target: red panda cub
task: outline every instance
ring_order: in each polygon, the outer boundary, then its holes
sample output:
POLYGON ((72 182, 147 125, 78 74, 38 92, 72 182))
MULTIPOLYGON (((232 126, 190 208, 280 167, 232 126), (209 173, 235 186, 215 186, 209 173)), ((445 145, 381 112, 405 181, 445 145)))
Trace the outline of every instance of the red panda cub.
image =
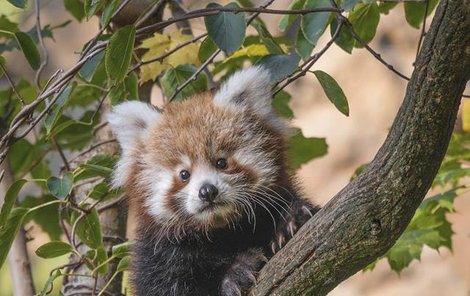
POLYGON ((108 121, 122 149, 122 154, 114 173, 114 185, 123 187, 137 216, 137 235, 133 258, 131 281, 135 295, 193 296, 220 295, 245 295, 256 282, 256 275, 268 258, 288 241, 297 229, 315 213, 316 208, 300 197, 287 168, 285 151, 288 125, 275 114, 271 106, 271 79, 269 71, 257 65, 233 74, 214 95, 208 92, 183 101, 169 103, 161 110, 143 102, 129 101, 115 106, 108 116, 108 121))

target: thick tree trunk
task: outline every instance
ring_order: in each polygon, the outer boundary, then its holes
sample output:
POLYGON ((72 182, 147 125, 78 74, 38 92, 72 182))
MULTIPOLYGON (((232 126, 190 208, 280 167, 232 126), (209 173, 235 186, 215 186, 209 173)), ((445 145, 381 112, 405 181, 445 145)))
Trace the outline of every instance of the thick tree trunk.
POLYGON ((298 232, 296 236, 264 267, 259 276, 257 286, 252 290, 252 295, 325 295, 340 283, 386 252, 401 235, 430 187, 442 160, 450 139, 464 87, 470 76, 470 0, 441 0, 419 56, 402 105, 386 140, 374 159, 365 171, 342 190, 298 232))

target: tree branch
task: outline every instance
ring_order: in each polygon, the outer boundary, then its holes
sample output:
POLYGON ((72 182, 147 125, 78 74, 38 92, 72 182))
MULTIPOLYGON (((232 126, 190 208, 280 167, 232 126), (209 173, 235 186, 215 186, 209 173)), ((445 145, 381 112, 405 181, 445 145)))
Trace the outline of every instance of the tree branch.
POLYGON ((440 3, 430 29, 426 36, 412 76, 407 88, 406 96, 385 142, 366 170, 343 189, 299 231, 297 235, 264 267, 259 276, 257 286, 252 290, 252 295, 325 295, 340 283, 386 252, 401 235, 430 187, 445 153, 454 125, 463 90, 470 76, 470 0, 444 0, 440 3))

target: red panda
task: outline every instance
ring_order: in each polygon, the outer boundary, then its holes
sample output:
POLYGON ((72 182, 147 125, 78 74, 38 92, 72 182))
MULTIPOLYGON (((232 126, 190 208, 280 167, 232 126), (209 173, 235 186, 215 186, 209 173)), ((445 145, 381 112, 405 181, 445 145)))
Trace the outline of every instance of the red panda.
POLYGON ((114 172, 114 185, 124 188, 137 215, 137 237, 133 258, 132 285, 135 295, 193 295, 245 295, 256 281, 256 275, 269 257, 292 237, 295 231, 313 215, 317 209, 299 195, 286 163, 286 139, 288 135, 287 124, 275 114, 271 106, 271 76, 269 71, 258 65, 233 74, 215 94, 203 93, 186 100, 166 104, 162 110, 138 101, 128 101, 114 107, 108 116, 108 121, 122 149, 122 153, 114 172))

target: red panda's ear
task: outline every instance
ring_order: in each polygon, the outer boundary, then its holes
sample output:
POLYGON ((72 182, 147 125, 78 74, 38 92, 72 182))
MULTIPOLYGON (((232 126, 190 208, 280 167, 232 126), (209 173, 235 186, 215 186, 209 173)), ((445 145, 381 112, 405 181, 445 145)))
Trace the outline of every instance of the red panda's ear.
POLYGON ((230 106, 242 108, 248 108, 264 116, 268 115, 272 112, 271 101, 271 89, 273 84, 269 70, 261 66, 253 66, 235 73, 225 81, 217 92, 214 97, 214 104, 221 106, 230 106))
POLYGON ((124 153, 125 152, 134 146, 137 139, 143 136, 151 126, 159 121, 161 114, 155 107, 149 104, 137 101, 128 101, 113 107, 111 111, 107 115, 108 122, 124 153))

